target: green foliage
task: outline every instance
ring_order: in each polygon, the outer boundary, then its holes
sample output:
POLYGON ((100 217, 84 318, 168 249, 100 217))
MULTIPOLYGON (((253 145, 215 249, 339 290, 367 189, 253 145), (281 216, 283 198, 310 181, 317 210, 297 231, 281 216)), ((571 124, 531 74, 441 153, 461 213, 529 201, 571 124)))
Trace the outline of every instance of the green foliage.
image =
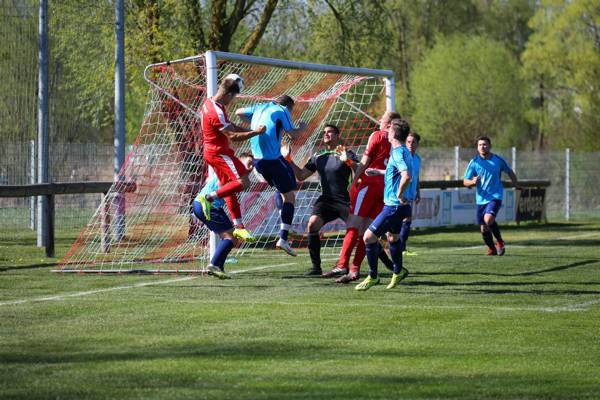
POLYGON ((593 150, 600 149, 599 135, 600 123, 600 2, 593 0, 576 0, 569 2, 553 0, 544 0, 529 24, 534 31, 523 54, 523 73, 530 85, 531 95, 538 100, 528 113, 530 120, 539 126, 539 145, 543 146, 546 139, 554 145, 593 150))
POLYGON ((517 62, 502 44, 484 37, 456 35, 448 38, 440 37, 435 47, 427 53, 424 59, 417 67, 412 76, 415 113, 412 120, 414 128, 433 144, 472 146, 474 137, 485 133, 493 137, 500 146, 515 142, 523 126, 523 92, 517 62))

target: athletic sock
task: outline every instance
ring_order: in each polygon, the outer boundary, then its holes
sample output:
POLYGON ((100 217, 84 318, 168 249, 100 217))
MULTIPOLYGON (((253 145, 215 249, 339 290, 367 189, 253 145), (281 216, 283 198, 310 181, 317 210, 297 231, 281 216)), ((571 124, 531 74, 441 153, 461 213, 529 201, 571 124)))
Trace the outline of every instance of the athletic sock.
POLYGON ((402 269, 402 240, 400 239, 394 242, 389 242, 389 246, 390 252, 392 258, 393 266, 393 272, 398 275, 402 269))
POLYGON ((232 240, 228 239, 222 239, 219 243, 211 260, 211 264, 219 267, 224 271, 224 264, 227 257, 234 245, 232 240))
POLYGON ((503 241, 501 235, 500 230, 498 225, 495 220, 494 223, 490 225, 489 226, 490 229, 493 235, 497 240, 502 242, 503 241))
POLYGON ((281 213, 281 221, 282 221, 280 233, 280 237, 284 240, 288 241, 288 233, 292 223, 294 214, 294 204, 288 202, 284 202, 282 206, 281 213))
POLYGON ((348 267, 353 248, 357 244, 357 240, 359 240, 358 229, 353 227, 348 229, 347 228, 347 232, 343 242, 342 248, 340 252, 340 256, 337 265, 341 267, 347 268, 348 267))
POLYGON ((484 243, 491 249, 495 249, 495 248, 491 231, 489 230, 484 231, 486 232, 482 232, 482 235, 484 243))
POLYGON ((321 245, 320 240, 320 236, 319 232, 314 233, 308 233, 308 242, 309 252, 312 263, 313 269, 321 269, 321 264, 320 251, 321 245))
POLYGON ((354 258, 352 264, 357 266, 360 267, 365 257, 366 253, 366 249, 364 241, 360 237, 357 242, 354 258))
POLYGON ((401 250, 404 251, 406 250, 406 244, 410 233, 411 221, 403 221, 401 228, 400 234, 401 246, 401 250))
POLYGON ((367 244, 365 245, 366 249, 366 256, 368 261, 369 267, 369 276, 375 280, 378 276, 378 255, 381 248, 380 244, 376 241, 377 242, 367 244))
POLYGON ((379 258, 386 267, 387 269, 392 270, 393 270, 393 264, 392 260, 391 260, 383 249, 381 249, 381 250, 379 253, 379 258))

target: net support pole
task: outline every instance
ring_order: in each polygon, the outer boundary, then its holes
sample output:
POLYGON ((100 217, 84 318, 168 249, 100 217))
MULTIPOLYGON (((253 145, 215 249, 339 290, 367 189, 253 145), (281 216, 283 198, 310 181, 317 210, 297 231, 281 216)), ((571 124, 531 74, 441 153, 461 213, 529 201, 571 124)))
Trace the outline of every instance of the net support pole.
POLYGON ((511 149, 511 167, 514 173, 515 172, 516 174, 516 147, 513 146, 511 149))
MULTIPOLYGON (((37 135, 38 137, 38 183, 49 183, 49 133, 48 129, 49 121, 48 86, 48 0, 40 0, 39 7, 38 34, 38 113, 37 117, 38 129, 37 135)), ((44 196, 40 196, 38 200, 38 208, 37 247, 48 246, 49 236, 48 205, 48 199, 44 196)))
MULTIPOLYGON (((115 182, 123 179, 121 172, 125 158, 125 73, 124 50, 124 0, 115 0, 115 98, 114 147, 114 170, 115 182)), ((120 241, 123 237, 125 232, 125 197, 123 193, 117 193, 115 212, 115 237, 116 241, 120 241)))
POLYGON ((567 221, 570 220, 570 148, 566 148, 565 151, 565 218, 567 221))
POLYGON ((460 153, 460 148, 459 146, 455 146, 454 149, 454 175, 456 180, 460 179, 459 178, 459 173, 460 153))
MULTIPOLYGON (((218 70, 216 56, 213 51, 208 51, 205 53, 206 77, 206 81, 207 89, 206 96, 211 97, 215 95, 217 91, 218 74, 218 70)), ((209 247, 210 257, 212 258, 216 250, 217 246, 219 242, 219 236, 211 231, 209 237, 209 247)))
MULTIPOLYGON (((36 151, 35 140, 31 140, 29 143, 30 157, 30 175, 29 184, 35 184, 37 180, 36 175, 36 151)), ((36 227, 36 216, 37 196, 30 196, 30 229, 35 231, 36 227)))
POLYGON ((387 112, 391 112, 395 111, 395 82, 393 77, 386 77, 385 79, 384 77, 385 86, 386 106, 386 110, 387 112))

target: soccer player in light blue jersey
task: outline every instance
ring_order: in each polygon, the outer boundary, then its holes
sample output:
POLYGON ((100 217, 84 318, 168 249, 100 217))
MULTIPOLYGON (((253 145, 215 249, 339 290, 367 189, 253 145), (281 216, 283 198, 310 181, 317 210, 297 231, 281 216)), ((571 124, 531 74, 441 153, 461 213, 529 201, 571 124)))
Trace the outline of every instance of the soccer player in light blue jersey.
MULTIPOLYGON (((219 181, 217 175, 212 171, 197 195, 193 203, 193 212, 196 217, 207 226, 210 231, 219 235, 221 239, 211 259, 208 269, 208 274, 223 279, 230 279, 230 275, 224 272, 224 264, 230 251, 238 244, 238 239, 234 232, 234 225, 223 208, 225 201, 221 198, 215 198, 212 203, 209 209, 210 216, 206 216, 200 200, 202 196, 215 191, 219 188, 219 181)), ((252 168, 253 156, 249 153, 242 153, 239 158, 249 172, 252 168)))
MULTIPOLYGON (((417 205, 420 201, 420 187, 419 189, 420 180, 421 158, 416 152, 420 143, 420 136, 417 132, 412 132, 407 136, 406 145, 411 154, 412 160, 412 170, 410 186, 410 195, 408 197, 417 205)), ((400 233, 403 255, 417 255, 406 250, 406 244, 410 233, 410 229, 412 221, 412 216, 409 216, 403 221, 400 233)))
POLYGON ((487 255, 491 256, 496 255, 504 256, 505 250, 505 246, 498 226, 495 220, 497 214, 501 206, 503 197, 503 188, 501 180, 501 173, 504 172, 508 174, 514 186, 517 187, 517 178, 515 174, 508 165, 504 159, 491 152, 491 141, 489 137, 483 136, 477 137, 477 149, 478 153, 469 163, 465 172, 463 182, 464 186, 469 187, 476 186, 477 221, 479 223, 483 240, 488 247, 487 255), (496 238, 497 242, 495 246, 492 235, 496 238))
POLYGON ((256 169, 270 185, 275 187, 281 194, 283 201, 281 212, 280 239, 276 242, 276 247, 293 256, 297 255, 288 242, 288 235, 293 220, 295 203, 295 190, 297 185, 293 170, 289 163, 281 154, 281 143, 284 132, 294 139, 306 129, 306 124, 301 122, 296 129, 293 124, 291 115, 295 102, 290 96, 282 95, 273 101, 235 110, 237 116, 251 123, 251 127, 262 125, 266 126, 266 132, 262 135, 252 138, 250 142, 252 153, 255 159, 254 164, 256 169))
POLYGON ((412 168, 412 160, 409 149, 404 145, 411 128, 405 120, 393 120, 388 133, 388 138, 391 144, 391 149, 384 177, 384 208, 370 225, 363 237, 366 247, 366 254, 369 266, 369 274, 366 279, 356 286, 355 289, 361 291, 367 290, 380 283, 378 272, 378 255, 383 250, 378 240, 383 234, 387 234, 393 266, 393 273, 391 282, 387 285, 386 289, 392 289, 409 274, 402 264, 402 255, 400 233, 403 219, 411 215, 410 183, 412 168))

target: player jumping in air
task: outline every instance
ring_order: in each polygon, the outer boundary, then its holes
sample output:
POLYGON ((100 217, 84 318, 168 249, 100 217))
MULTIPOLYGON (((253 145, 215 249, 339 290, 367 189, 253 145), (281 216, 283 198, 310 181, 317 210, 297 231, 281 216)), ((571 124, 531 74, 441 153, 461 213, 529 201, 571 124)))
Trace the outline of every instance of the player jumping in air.
POLYGON ((265 134, 253 137, 250 141, 252 153, 255 158, 254 164, 257 170, 271 186, 275 187, 282 197, 280 237, 275 246, 293 256, 297 255, 288 242, 288 235, 294 216, 296 180, 293 170, 289 163, 281 154, 281 143, 284 132, 294 139, 306 129, 306 124, 302 122, 298 123, 298 128, 294 127, 291 115, 295 102, 290 96, 282 95, 273 101, 239 109, 235 112, 239 117, 251 123, 251 129, 257 129, 262 125, 266 126, 265 134))
POLYGON ((213 168, 220 184, 219 188, 209 193, 204 194, 198 198, 207 219, 211 217, 210 209, 212 202, 216 199, 224 199, 232 215, 235 228, 234 235, 240 239, 251 242, 256 240, 243 225, 240 206, 236 194, 249 186, 248 170, 235 155, 229 141, 243 141, 264 133, 266 127, 261 125, 250 131, 237 126, 230 122, 225 109, 243 89, 243 80, 239 75, 231 74, 223 79, 215 96, 206 99, 202 107, 201 123, 203 138, 203 149, 205 161, 213 168))
POLYGON ((517 187, 517 178, 515 174, 504 159, 491 152, 491 141, 489 137, 485 136, 479 136, 476 141, 478 154, 470 161, 465 172, 463 182, 464 186, 469 187, 476 186, 477 220, 479 224, 484 243, 488 246, 487 256, 497 255, 501 256, 505 254, 505 245, 501 235, 500 230, 495 220, 498 212, 502 204, 503 194, 503 188, 501 180, 501 174, 503 171, 508 174, 513 184, 517 187), (498 242, 494 245, 493 236, 498 242))
MULTIPOLYGON (((209 230, 219 235, 221 239, 211 259, 208 269, 208 274, 223 279, 229 279, 231 276, 224 272, 224 264, 227 257, 231 250, 238 244, 238 240, 234 235, 234 228, 232 223, 223 208, 224 204, 224 200, 218 197, 214 199, 210 208, 210 215, 205 215, 203 207, 199 199, 207 194, 217 190, 219 182, 215 174, 211 172, 208 178, 193 202, 193 211, 195 216, 206 225, 209 230)), ((240 156, 240 160, 249 171, 253 168, 252 164, 253 158, 251 154, 244 153, 240 156)))

